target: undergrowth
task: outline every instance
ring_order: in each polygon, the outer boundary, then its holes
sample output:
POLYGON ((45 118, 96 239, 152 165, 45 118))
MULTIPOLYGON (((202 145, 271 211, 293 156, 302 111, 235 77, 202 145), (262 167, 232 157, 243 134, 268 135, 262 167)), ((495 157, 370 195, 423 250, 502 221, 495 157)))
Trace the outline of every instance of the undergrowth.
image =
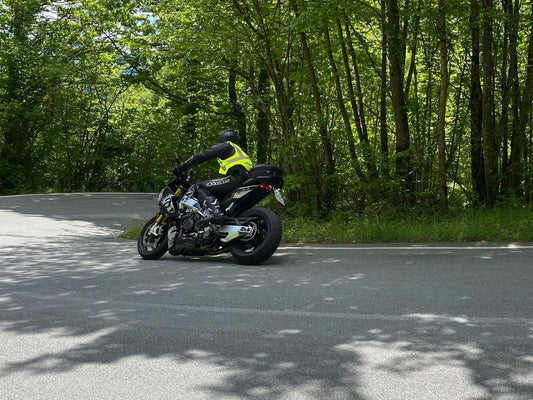
MULTIPOLYGON (((295 217, 283 216, 283 241, 291 243, 351 243, 396 242, 452 241, 533 241, 533 211, 528 208, 497 208, 490 210, 483 209, 452 211, 445 214, 421 214, 413 215, 406 212, 399 214, 377 215, 365 215, 361 216, 355 213, 339 212, 334 213, 326 220, 315 218, 295 217)), ((139 226, 123 233, 121 237, 136 239, 142 227, 139 226)))
POLYGON ((399 215, 370 215, 362 216, 339 213, 324 221, 301 218, 285 218, 284 223, 284 241, 308 243, 317 242, 342 243, 444 241, 529 241, 533 240, 533 211, 526 209, 495 209, 491 210, 464 210, 444 214, 410 215, 406 213, 399 215))

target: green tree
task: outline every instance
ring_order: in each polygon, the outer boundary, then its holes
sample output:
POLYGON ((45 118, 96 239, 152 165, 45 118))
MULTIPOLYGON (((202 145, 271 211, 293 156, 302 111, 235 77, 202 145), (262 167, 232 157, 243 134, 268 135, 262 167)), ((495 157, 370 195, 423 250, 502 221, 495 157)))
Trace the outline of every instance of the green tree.
POLYGON ((44 48, 46 41, 46 34, 40 25, 39 16, 47 2, 36 0, 25 1, 19 0, 6 0, 2 6, 3 11, 0 18, 0 92, 1 96, 0 105, 0 193, 16 193, 22 191, 31 190, 36 181, 33 175, 34 165, 39 161, 33 151, 33 146, 39 131, 46 122, 45 117, 47 112, 49 92, 53 91, 55 71, 51 68, 49 54, 44 48))
MULTIPOLYGON (((323 215, 336 208, 365 212, 408 206, 444 210, 448 205, 483 204, 490 206, 511 197, 524 202, 531 201, 532 42, 532 8, 519 0, 482 0, 437 2, 392 0, 347 2, 343 0, 274 2, 258 0, 171 0, 157 3, 135 0, 113 1, 50 2, 33 0, 4 0, 0 17, 0 193, 40 190, 153 190, 165 181, 175 152, 181 159, 212 144, 222 129, 233 128, 241 132, 249 152, 260 162, 279 164, 286 172, 286 190, 293 206, 288 212, 323 215)), ((212 165, 198 167, 198 179, 213 175, 212 165)))

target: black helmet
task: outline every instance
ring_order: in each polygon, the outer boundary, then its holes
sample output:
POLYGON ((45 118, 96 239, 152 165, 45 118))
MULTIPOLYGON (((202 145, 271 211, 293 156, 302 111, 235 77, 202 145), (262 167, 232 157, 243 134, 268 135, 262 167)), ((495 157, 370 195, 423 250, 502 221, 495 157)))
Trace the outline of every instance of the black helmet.
POLYGON ((219 139, 219 143, 227 142, 228 141, 238 144, 239 138, 239 137, 238 133, 232 130, 224 130, 220 135, 219 139))

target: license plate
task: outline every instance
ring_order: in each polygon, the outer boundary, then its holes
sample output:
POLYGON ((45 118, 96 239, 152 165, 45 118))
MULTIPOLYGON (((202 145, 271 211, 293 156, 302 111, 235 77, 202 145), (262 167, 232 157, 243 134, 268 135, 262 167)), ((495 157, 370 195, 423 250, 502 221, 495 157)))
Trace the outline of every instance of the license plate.
POLYGON ((275 197, 278 202, 279 203, 283 206, 285 206, 285 197, 284 197, 279 189, 274 189, 274 191, 275 197))

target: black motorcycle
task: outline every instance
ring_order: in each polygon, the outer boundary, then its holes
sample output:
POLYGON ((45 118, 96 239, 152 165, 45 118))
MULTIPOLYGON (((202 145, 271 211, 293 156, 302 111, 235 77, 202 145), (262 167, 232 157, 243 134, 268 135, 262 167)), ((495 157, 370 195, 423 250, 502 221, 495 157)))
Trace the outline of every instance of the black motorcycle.
POLYGON ((272 165, 260 164, 251 169, 246 180, 242 185, 219 200, 224 216, 223 220, 214 222, 197 200, 194 186, 191 182, 193 171, 179 175, 160 192, 158 202, 160 211, 144 225, 138 239, 138 251, 142 258, 151 260, 161 258, 167 251, 173 255, 194 256, 213 255, 229 252, 240 264, 261 264, 271 257, 278 247, 282 237, 282 228, 280 219, 271 209, 253 206, 273 192, 280 205, 285 205, 285 200, 280 190, 283 186, 283 175, 280 169, 272 165))

